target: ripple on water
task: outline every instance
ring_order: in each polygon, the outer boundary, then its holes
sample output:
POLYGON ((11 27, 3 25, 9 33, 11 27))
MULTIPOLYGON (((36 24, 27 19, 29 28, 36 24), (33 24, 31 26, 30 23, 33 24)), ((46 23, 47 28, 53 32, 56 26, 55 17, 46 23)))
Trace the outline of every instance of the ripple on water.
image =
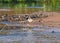
POLYGON ((34 30, 34 32, 32 32, 32 31, 30 32, 30 31, 26 31, 26 32, 13 31, 14 32, 14 34, 12 34, 12 31, 11 34, 8 34, 8 35, 2 35, 0 34, 0 41, 4 41, 7 42, 7 41, 10 42, 10 41, 22 41, 23 43, 34 43, 35 41, 39 41, 37 39, 38 39, 44 43, 44 42, 53 42, 53 41, 58 40, 59 41, 60 40, 60 30, 59 29, 57 30, 57 29, 55 30, 55 28, 47 29, 46 31, 45 29, 42 29, 43 31, 41 31, 39 32, 40 29, 37 29, 37 28, 32 29, 34 30), (51 33, 52 30, 56 31, 54 33, 51 33), (46 38, 53 37, 49 39, 46 38), (39 36, 39 38, 36 37, 39 36), (44 34, 45 36, 43 36, 44 34), (34 40, 32 41, 32 40, 34 40), (48 40, 50 40, 48 41, 48 40), (52 41, 52 40, 54 40, 52 41), (44 30, 45 30, 45 31, 44 30), (35 37, 34 36, 35 36, 35 37))

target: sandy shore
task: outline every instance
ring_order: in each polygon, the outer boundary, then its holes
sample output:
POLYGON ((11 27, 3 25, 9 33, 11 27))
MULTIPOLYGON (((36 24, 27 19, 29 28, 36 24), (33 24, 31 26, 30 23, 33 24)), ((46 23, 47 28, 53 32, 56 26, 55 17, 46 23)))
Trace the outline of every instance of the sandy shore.
MULTIPOLYGON (((52 14, 50 15, 46 18, 43 19, 42 22, 44 25, 55 27, 60 27, 60 13, 54 12, 51 13, 53 14, 49 13, 50 14, 52 14)), ((47 12, 46 14, 48 14, 47 12)))

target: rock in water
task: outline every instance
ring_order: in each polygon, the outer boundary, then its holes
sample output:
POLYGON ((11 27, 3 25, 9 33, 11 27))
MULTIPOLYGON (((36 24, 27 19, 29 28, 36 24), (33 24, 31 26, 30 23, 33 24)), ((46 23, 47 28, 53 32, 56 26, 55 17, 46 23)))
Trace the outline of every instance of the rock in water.
POLYGON ((55 31, 52 31, 52 33, 55 33, 55 31))

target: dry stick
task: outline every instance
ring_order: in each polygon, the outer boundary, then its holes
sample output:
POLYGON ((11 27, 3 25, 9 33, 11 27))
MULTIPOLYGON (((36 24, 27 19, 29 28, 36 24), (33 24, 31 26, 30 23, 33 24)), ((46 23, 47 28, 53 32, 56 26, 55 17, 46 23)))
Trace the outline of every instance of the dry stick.
POLYGON ((0 32, 4 31, 2 30, 7 26, 5 25, 0 31, 0 32))

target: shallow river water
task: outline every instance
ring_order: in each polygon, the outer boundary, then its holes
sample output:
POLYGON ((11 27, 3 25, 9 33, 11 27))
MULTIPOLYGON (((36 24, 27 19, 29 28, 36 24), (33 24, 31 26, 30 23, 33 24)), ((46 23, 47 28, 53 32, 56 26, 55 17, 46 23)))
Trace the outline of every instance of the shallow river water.
POLYGON ((11 30, 9 34, 5 35, 0 34, 0 43, 60 43, 60 29, 58 28, 54 28, 50 27, 49 29, 45 29, 41 28, 43 29, 37 28, 35 28, 27 30, 29 28, 23 28, 22 27, 23 31, 17 30, 11 30), (55 31, 53 34, 52 31, 55 31))

